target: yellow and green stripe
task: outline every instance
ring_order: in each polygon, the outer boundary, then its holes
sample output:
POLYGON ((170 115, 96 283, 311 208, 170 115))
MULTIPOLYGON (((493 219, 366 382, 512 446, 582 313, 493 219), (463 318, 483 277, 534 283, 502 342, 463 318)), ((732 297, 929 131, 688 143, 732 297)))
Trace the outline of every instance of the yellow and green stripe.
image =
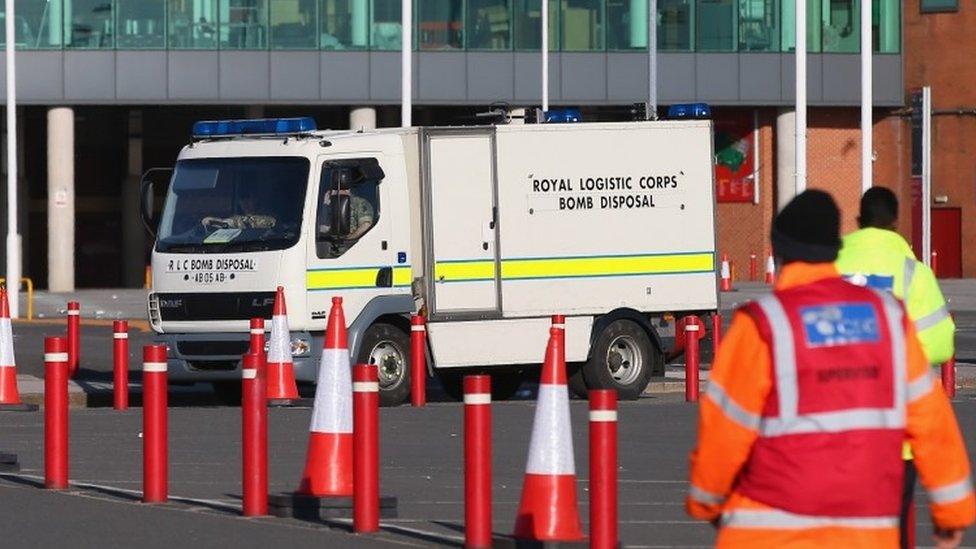
MULTIPOLYGON (((387 268, 390 266, 366 266, 364 267, 332 268, 324 269, 309 269, 306 273, 306 286, 309 291, 324 291, 377 288, 376 281, 381 269, 387 268)), ((393 287, 409 287, 412 280, 412 271, 409 265, 393 266, 393 287)))
MULTIPOLYGON (((715 252, 684 252, 686 253, 565 257, 529 258, 511 258, 501 260, 501 279, 506 281, 635 276, 713 273, 715 269, 715 252)), ((468 282, 493 280, 495 276, 495 262, 491 260, 451 260, 438 262, 435 266, 435 278, 442 282, 468 282)))

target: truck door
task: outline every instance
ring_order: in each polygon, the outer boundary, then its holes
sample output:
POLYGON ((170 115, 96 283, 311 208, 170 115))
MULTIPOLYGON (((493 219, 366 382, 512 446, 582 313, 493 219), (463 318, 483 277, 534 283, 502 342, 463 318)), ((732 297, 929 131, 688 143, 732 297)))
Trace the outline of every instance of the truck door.
POLYGON ((490 128, 425 130, 423 134, 424 187, 426 272, 434 275, 427 277, 430 315, 433 320, 460 317, 487 318, 500 316, 500 277, 497 222, 497 201, 494 130, 490 128))

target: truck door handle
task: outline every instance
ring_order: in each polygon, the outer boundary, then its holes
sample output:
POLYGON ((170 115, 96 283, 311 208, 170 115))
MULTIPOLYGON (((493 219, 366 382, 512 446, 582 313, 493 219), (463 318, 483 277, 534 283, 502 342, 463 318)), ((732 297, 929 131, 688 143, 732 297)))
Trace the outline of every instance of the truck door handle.
POLYGON ((392 275, 393 273, 392 267, 382 267, 378 271, 376 279, 376 287, 392 287, 393 277, 392 275))
POLYGON ((486 252, 489 248, 489 243, 487 242, 483 242, 483 248, 486 252))

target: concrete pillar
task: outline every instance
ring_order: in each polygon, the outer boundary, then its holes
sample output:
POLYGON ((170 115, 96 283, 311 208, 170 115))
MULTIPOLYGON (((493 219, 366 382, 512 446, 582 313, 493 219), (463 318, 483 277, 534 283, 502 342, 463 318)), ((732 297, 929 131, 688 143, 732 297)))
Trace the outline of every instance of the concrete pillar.
POLYGON ((121 203, 123 236, 122 259, 122 279, 125 287, 136 288, 142 287, 144 283, 144 271, 146 262, 145 251, 146 232, 140 217, 140 193, 141 175, 143 171, 143 137, 142 110, 134 109, 128 112, 127 174, 122 186, 121 203))
POLYGON ((356 130, 365 129, 375 129, 376 127, 377 116, 376 109, 372 107, 355 107, 350 110, 349 118, 350 120, 350 129, 356 130))
POLYGON ((783 108, 777 114, 775 131, 776 147, 776 181, 777 211, 783 208, 796 194, 795 179, 795 168, 796 152, 795 148, 796 114, 794 109, 783 108))
POLYGON ((74 116, 73 109, 68 107, 53 107, 48 110, 47 118, 48 228, 48 289, 52 292, 73 292, 75 287, 74 243, 75 239, 75 192, 74 169, 74 116))

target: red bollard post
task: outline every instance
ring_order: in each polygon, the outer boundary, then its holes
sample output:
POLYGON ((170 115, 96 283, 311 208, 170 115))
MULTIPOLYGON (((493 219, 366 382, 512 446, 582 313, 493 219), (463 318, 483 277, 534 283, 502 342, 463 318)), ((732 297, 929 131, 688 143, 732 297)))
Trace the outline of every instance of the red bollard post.
POLYGON ((252 318, 250 321, 250 344, 248 354, 252 353, 261 354, 265 352, 265 326, 263 318, 252 318))
POLYGON ((757 280, 758 272, 758 258, 755 253, 751 253, 750 257, 749 278, 750 282, 754 282, 757 280))
POLYGON ((128 375, 129 359, 128 324, 126 320, 118 320, 113 322, 113 407, 117 410, 127 410, 129 401, 128 375))
POLYGON ((379 446, 378 433, 379 397, 378 370, 376 365, 366 364, 357 364, 353 369, 353 513, 353 530, 357 533, 370 533, 379 531, 379 446))
POLYGON ((712 350, 713 352, 712 357, 713 363, 717 355, 719 350, 722 334, 722 319, 720 311, 717 311, 711 314, 712 326, 712 350))
POLYGON ((68 488, 68 392, 67 388, 68 372, 68 346, 64 337, 46 337, 44 344, 45 375, 44 379, 45 459, 45 488, 61 490, 68 488))
POLYGON ((243 466, 243 503, 242 510, 244 516, 268 516, 268 409, 266 403, 266 360, 263 353, 249 353, 243 356, 242 381, 242 436, 243 466))
POLYGON ((953 357, 941 366, 941 375, 943 387, 947 395, 950 399, 955 397, 956 390, 955 371, 955 357, 953 357))
POLYGON ((590 510, 590 547, 594 549, 615 549, 618 545, 617 513, 618 509, 617 474, 617 394, 615 390, 590 390, 589 394, 590 510))
POLYGON ((931 251, 931 261, 930 266, 932 271, 936 278, 940 277, 939 276, 938 261, 938 251, 931 251))
POLYGON ((168 500, 168 425, 167 408, 168 404, 167 353, 165 345, 145 345, 143 355, 143 447, 144 451, 143 462, 143 503, 162 503, 168 500))
POLYGON ((685 374, 685 386, 686 402, 697 402, 699 397, 699 327, 696 316, 689 316, 684 318, 685 324, 685 335, 686 339, 685 346, 686 365, 685 374))
POLYGON ((69 357, 68 362, 68 369, 69 377, 73 378, 77 373, 80 363, 80 306, 78 302, 72 301, 68 302, 67 317, 67 337, 68 353, 69 357))
POLYGON ((464 377, 464 426, 465 548, 492 548, 492 454, 491 411, 491 377, 487 375, 470 375, 464 377))
POLYGON ((424 317, 420 315, 412 315, 411 320, 411 403, 413 407, 424 407, 426 403, 426 379, 427 375, 426 360, 426 330, 424 317))

